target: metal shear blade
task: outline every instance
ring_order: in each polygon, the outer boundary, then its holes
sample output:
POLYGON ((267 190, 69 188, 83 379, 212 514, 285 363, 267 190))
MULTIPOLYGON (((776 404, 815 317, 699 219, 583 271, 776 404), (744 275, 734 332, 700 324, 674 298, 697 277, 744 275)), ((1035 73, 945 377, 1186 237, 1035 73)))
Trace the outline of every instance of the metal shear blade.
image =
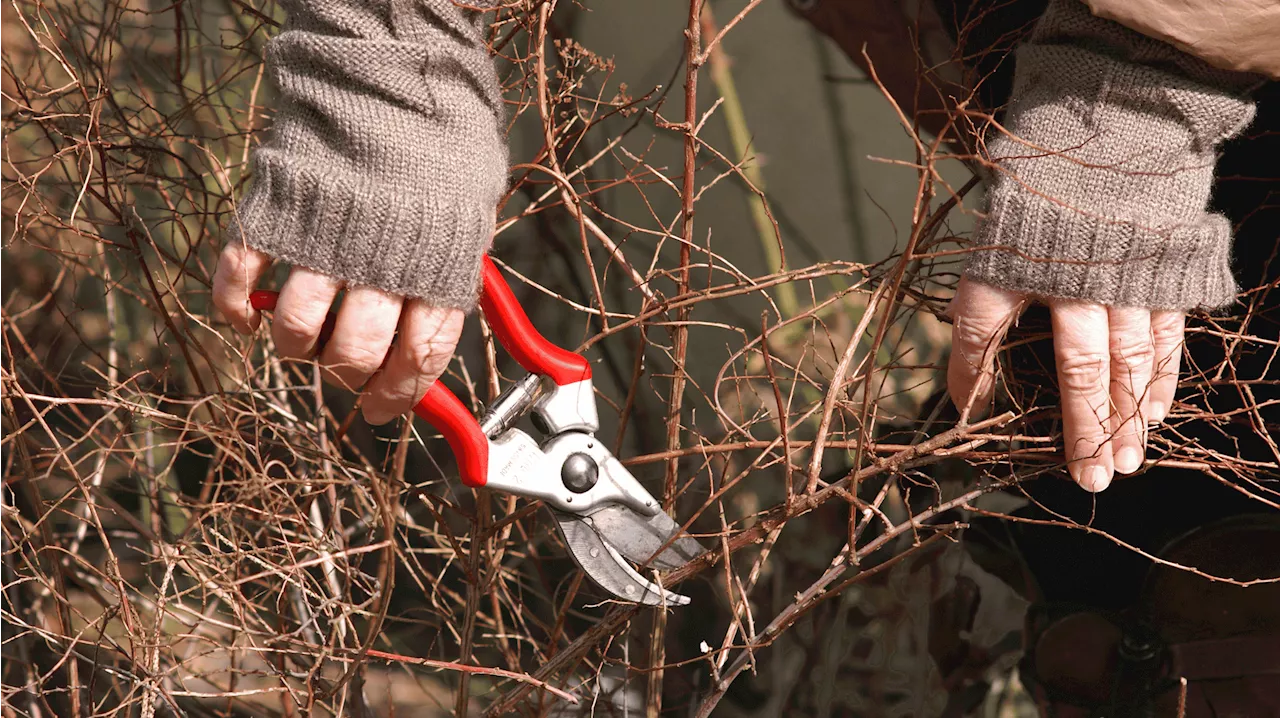
POLYGON ((700 556, 705 550, 697 540, 681 532, 680 526, 667 513, 660 511, 649 517, 643 517, 621 505, 610 505, 583 518, 605 542, 615 548, 625 558, 644 567, 650 567, 665 571, 678 568, 700 556))
POLYGON ((591 579, 603 588, 622 600, 655 606, 669 606, 686 605, 691 601, 689 597, 666 590, 646 579, 630 566, 614 548, 604 541, 592 526, 582 517, 557 511, 553 511, 564 539, 575 562, 591 579))

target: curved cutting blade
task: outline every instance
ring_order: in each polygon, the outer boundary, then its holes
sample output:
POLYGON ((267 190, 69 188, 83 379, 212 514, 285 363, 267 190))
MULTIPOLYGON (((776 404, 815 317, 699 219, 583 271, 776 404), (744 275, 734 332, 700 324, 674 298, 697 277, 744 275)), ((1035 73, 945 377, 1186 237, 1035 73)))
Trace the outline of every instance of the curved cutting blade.
POLYGON ((665 570, 679 568, 705 552, 704 547, 695 539, 687 535, 681 535, 680 527, 667 513, 660 511, 650 517, 640 516, 626 507, 614 504, 583 517, 605 541, 627 559, 640 565, 665 570))
POLYGON ((581 517, 553 511, 559 527, 574 560, 594 582, 607 591, 622 600, 654 606, 671 605, 686 605, 691 601, 688 597, 668 591, 647 580, 634 569, 611 547, 581 517))

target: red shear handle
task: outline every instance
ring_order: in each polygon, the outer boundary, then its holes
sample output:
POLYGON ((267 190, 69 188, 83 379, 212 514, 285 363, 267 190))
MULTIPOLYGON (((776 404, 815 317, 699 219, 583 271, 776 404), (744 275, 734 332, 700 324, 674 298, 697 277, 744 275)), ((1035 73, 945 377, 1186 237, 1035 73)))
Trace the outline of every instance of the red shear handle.
POLYGON ((524 369, 531 373, 549 376, 558 385, 563 386, 592 378, 590 366, 584 357, 552 344, 535 329, 496 265, 487 255, 483 261, 483 290, 481 296, 481 305, 486 319, 499 341, 524 369))
POLYGON ((278 300, 278 292, 267 290, 259 290, 251 292, 250 297, 250 304, 255 310, 262 311, 274 311, 278 300))
POLYGON ((414 412, 438 430, 450 445, 458 465, 461 480, 469 487, 482 487, 487 483, 488 460, 488 441, 472 414, 451 391, 440 382, 436 380, 414 407, 414 412))

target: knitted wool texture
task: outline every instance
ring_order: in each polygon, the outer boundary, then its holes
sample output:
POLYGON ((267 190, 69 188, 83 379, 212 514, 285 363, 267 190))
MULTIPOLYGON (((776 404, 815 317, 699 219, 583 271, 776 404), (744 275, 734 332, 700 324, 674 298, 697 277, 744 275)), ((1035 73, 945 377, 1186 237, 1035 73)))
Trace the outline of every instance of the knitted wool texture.
POLYGON ((973 279, 1039 297, 1087 300, 1103 304, 1172 309, 1217 308, 1233 302, 1236 290, 1230 267, 1231 228, 1225 217, 1207 211, 1218 143, 1240 132, 1253 118, 1254 106, 1243 94, 1254 78, 1217 71, 1168 45, 1092 15, 1078 0, 1054 0, 1018 54, 1012 104, 1005 122, 1008 134, 988 135, 988 152, 996 166, 988 184, 986 215, 975 230, 978 247, 970 257, 964 273, 973 279))
POLYGON ((286 262, 316 270, 352 285, 368 285, 442 306, 470 309, 476 301, 480 265, 494 228, 496 206, 505 188, 508 166, 500 88, 476 19, 447 0, 294 0, 286 3, 288 22, 267 47, 266 62, 280 94, 269 139, 254 154, 254 183, 236 210, 229 237, 286 262))

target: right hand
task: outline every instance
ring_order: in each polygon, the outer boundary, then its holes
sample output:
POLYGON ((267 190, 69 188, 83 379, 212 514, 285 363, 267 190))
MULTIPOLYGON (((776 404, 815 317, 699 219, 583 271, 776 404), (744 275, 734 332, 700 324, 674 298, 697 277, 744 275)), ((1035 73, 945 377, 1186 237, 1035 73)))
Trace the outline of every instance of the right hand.
MULTIPOLYGON (((279 355, 284 359, 309 360, 320 350, 319 359, 325 381, 351 391, 363 391, 362 411, 366 421, 376 426, 408 412, 446 368, 454 352, 462 330, 464 315, 460 309, 436 307, 418 299, 396 296, 371 287, 348 287, 331 336, 323 347, 318 347, 321 328, 343 283, 333 278, 302 267, 293 267, 280 292, 272 323, 272 333, 279 355)), ((236 330, 249 335, 261 324, 261 314, 250 305, 249 296, 273 262, 270 256, 233 241, 222 250, 213 281, 213 302, 236 330)))

